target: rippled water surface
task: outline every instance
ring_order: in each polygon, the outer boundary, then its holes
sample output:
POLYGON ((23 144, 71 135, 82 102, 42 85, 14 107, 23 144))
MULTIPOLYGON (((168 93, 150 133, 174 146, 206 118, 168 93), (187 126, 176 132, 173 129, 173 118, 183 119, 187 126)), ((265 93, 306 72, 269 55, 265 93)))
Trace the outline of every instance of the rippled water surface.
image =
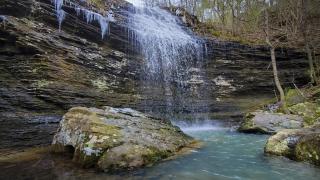
POLYGON ((112 175, 104 173, 99 173, 92 170, 87 170, 76 167, 67 161, 48 155, 37 160, 23 163, 0 165, 0 178, 7 179, 94 179, 98 180, 107 179, 181 179, 185 180, 192 179, 215 179, 219 180, 230 179, 257 179, 261 180, 266 179, 274 180, 279 179, 293 179, 318 180, 320 176, 320 168, 304 163, 300 163, 279 157, 264 156, 263 149, 265 143, 268 136, 262 135, 252 135, 236 133, 224 128, 206 127, 196 127, 184 129, 187 134, 204 141, 204 147, 194 151, 190 154, 186 155, 174 160, 161 162, 155 166, 124 174, 116 174, 112 175))
POLYGON ((194 152, 190 155, 178 159, 173 161, 163 163, 155 167, 148 169, 147 175, 154 174, 158 174, 158 177, 176 179, 260 179, 268 179, 272 180, 277 179, 320 179, 320 169, 305 163, 298 163, 284 158, 265 156, 263 153, 263 148, 268 136, 262 135, 243 134, 232 132, 227 129, 211 128, 201 128, 199 130, 195 128, 193 129, 187 129, 187 133, 199 139, 203 140, 205 144, 203 148, 194 152))

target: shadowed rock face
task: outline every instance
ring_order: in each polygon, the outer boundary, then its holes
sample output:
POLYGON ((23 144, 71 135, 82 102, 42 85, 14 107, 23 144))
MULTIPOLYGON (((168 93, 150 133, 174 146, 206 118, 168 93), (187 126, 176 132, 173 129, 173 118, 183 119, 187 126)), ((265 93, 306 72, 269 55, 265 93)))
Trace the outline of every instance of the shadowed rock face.
MULTIPOLYGON (((66 109, 80 105, 99 106, 107 104, 114 106, 134 106, 136 98, 137 76, 141 62, 140 58, 125 55, 126 37, 121 37, 121 27, 111 24, 111 33, 105 41, 101 40, 99 28, 96 24, 87 24, 82 19, 78 19, 72 14, 68 14, 63 24, 63 32, 58 32, 57 25, 53 4, 49 1, 0 1, 0 12, 5 14, 5 20, 1 20, 0 37, 0 71, 1 86, 0 90, 1 140, 5 142, 4 148, 8 146, 34 145, 48 143, 57 125, 53 122, 58 122, 66 109), (45 116, 53 117, 51 121, 43 120, 35 123, 29 119, 49 119, 45 116), (11 141, 18 142, 11 145, 11 141), (37 135, 41 136, 34 139, 37 135)), ((71 8, 69 13, 75 13, 71 8)))
MULTIPOLYGON (((150 111, 165 112, 164 91, 158 86, 147 86, 141 95, 141 68, 143 64, 143 60, 141 56, 133 52, 128 41, 126 25, 126 16, 127 4, 121 4, 113 10, 117 21, 110 24, 110 33, 102 41, 98 23, 87 24, 82 16, 78 17, 74 9, 67 6, 63 7, 67 14, 66 18, 62 24, 62 31, 58 32, 58 23, 56 19, 54 8, 50 0, 1 0, 0 5, 0 15, 4 15, 5 19, 0 18, 0 139, 3 148, 13 147, 30 146, 50 143, 53 133, 57 127, 57 123, 66 110, 75 106, 84 106, 99 107, 103 105, 118 107, 130 107, 144 111, 150 111)), ((201 97, 193 106, 199 107, 196 113, 203 114, 203 104, 209 104, 210 117, 221 118, 240 117, 242 110, 257 102, 261 98, 273 96, 274 89, 271 70, 268 49, 264 47, 252 47, 230 42, 221 42, 211 39, 206 39, 208 57, 205 60, 205 73, 198 73, 196 69, 194 76, 206 74, 202 79, 210 95, 201 97)), ((293 76, 297 85, 304 83, 307 77, 304 73, 307 66, 303 54, 290 50, 278 50, 277 54, 281 81, 290 86, 293 76)), ((190 82, 201 82, 194 78, 190 82)), ((191 112, 182 112, 188 116, 191 112)))

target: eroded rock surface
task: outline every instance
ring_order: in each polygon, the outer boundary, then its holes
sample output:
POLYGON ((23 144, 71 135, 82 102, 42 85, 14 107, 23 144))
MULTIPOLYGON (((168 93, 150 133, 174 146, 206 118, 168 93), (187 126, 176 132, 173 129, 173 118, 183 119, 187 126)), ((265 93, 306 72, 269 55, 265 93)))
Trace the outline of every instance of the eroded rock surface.
POLYGON ((268 112, 264 111, 255 111, 257 112, 248 113, 245 118, 244 122, 243 122, 238 130, 241 132, 251 133, 255 133, 272 134, 277 132, 283 129, 293 129, 302 128, 303 126, 303 119, 301 116, 289 114, 275 113, 268 112))
POLYGON ((182 148, 192 143, 193 139, 182 132, 178 127, 174 126, 169 122, 164 120, 154 118, 134 110, 128 108, 120 109, 109 107, 104 107, 104 109, 77 107, 69 110, 64 116, 60 124, 59 130, 55 135, 53 141, 53 147, 54 151, 59 152, 74 150, 73 157, 73 161, 81 164, 85 167, 90 167, 94 166, 105 171, 111 170, 130 169, 143 166, 148 165, 173 155, 182 148))

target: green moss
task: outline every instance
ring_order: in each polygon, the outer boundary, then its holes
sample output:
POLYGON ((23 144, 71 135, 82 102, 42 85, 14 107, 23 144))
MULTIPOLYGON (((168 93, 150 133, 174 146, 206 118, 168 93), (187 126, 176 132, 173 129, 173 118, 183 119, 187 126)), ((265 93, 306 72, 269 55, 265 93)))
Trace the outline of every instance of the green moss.
POLYGON ((252 129, 254 126, 253 119, 255 116, 255 115, 251 113, 247 113, 245 117, 245 119, 241 124, 238 130, 241 131, 245 131, 249 129, 252 129))
POLYGON ((172 155, 172 153, 168 151, 162 151, 154 147, 148 147, 147 152, 147 153, 142 155, 143 158, 147 165, 148 164, 153 163, 159 161, 168 157, 172 155))
POLYGON ((314 135, 309 135, 300 140, 301 141, 297 144, 295 152, 296 159, 300 161, 305 161, 310 162, 317 165, 320 165, 320 135, 318 134, 312 134, 314 135))
POLYGON ((103 124, 97 123, 96 124, 92 124, 91 127, 91 132, 96 133, 108 134, 112 135, 114 134, 119 135, 120 131, 119 132, 120 128, 116 126, 103 124))
POLYGON ((294 114, 302 116, 304 120, 304 125, 307 126, 313 125, 317 121, 320 116, 320 108, 316 103, 306 102, 304 103, 300 103, 292 106, 288 108, 291 113, 294 114))
POLYGON ((296 89, 289 89, 286 93, 286 94, 285 98, 287 106, 291 106, 299 103, 303 103, 306 99, 300 94, 303 92, 300 92, 296 89))
POLYGON ((290 153, 288 146, 288 144, 286 140, 282 140, 280 141, 268 141, 265 148, 265 151, 268 153, 281 156, 288 156, 290 153))

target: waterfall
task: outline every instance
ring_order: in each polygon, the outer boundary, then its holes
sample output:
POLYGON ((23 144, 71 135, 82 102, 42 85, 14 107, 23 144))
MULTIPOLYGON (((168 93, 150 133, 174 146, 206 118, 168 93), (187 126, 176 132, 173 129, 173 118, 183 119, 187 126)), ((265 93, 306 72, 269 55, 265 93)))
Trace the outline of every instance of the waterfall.
MULTIPOLYGON (((194 115, 199 109, 196 105, 198 99, 206 93, 200 89, 205 89, 204 72, 202 69, 204 52, 204 43, 182 24, 179 18, 168 11, 159 7, 146 5, 141 0, 129 0, 135 7, 129 15, 130 42, 136 51, 144 56, 145 60, 144 67, 144 72, 142 76, 143 86, 158 87, 162 89, 162 95, 164 96, 165 108, 163 114, 175 122, 179 120, 179 114, 186 112, 194 115)), ((157 96, 154 91, 149 89, 148 93, 151 93, 151 96, 157 96)), ((202 111, 206 111, 207 105, 202 105, 202 111)), ((152 106, 149 103, 145 106, 152 106)), ((154 113, 160 113, 153 110, 154 113)), ((198 119, 193 116, 192 119, 198 119)))
MULTIPOLYGON (((148 96, 144 102, 145 111, 161 115, 171 120, 176 123, 181 120, 185 122, 181 116, 188 114, 188 118, 193 120, 208 119, 200 114, 204 112, 208 112, 208 106, 206 102, 207 96, 206 88, 205 71, 203 70, 205 49, 204 43, 201 39, 194 35, 192 31, 187 28, 177 16, 165 9, 153 5, 142 0, 127 0, 134 5, 133 9, 130 9, 128 13, 128 23, 125 25, 128 30, 128 38, 133 51, 143 56, 145 61, 143 68, 141 88, 142 95, 148 96), (160 102, 160 105, 156 106, 153 104, 153 100, 160 102)), ((61 25, 66 16, 66 14, 63 8, 68 5, 68 9, 73 8, 77 16, 81 16, 88 24, 97 21, 100 26, 102 40, 108 31, 109 22, 114 21, 111 9, 103 15, 83 7, 71 0, 51 0, 55 8, 56 14, 59 24, 59 30, 61 29, 61 25)), ((181 13, 179 8, 175 14, 181 13)))

